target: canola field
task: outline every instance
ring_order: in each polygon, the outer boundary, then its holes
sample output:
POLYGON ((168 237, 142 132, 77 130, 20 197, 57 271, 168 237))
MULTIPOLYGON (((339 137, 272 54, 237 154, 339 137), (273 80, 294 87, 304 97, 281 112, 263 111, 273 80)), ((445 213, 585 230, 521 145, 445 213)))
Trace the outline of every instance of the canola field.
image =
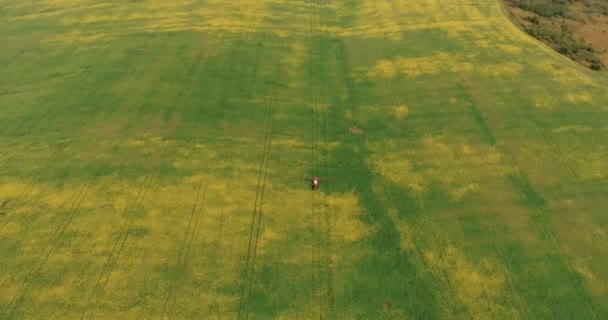
POLYGON ((607 319, 608 311, 608 76, 584 69, 527 36, 508 21, 498 1, 476 0, 307 0, 131 0, 0 0, 0 319, 524 319, 607 319), (311 176, 320 178, 320 189, 311 191, 311 176))

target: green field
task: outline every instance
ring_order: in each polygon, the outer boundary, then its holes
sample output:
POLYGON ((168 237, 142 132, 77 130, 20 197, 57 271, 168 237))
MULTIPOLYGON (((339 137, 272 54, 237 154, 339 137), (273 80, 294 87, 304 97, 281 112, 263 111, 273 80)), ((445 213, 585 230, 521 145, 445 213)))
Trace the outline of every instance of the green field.
POLYGON ((608 76, 585 69, 524 34, 508 21, 498 0, 419 0, 203 0, 181 1, 145 0, 0 0, 0 319, 104 318, 109 319, 173 318, 178 319, 608 319, 608 76), (306 178, 317 175, 322 179, 320 189, 313 192, 306 178))

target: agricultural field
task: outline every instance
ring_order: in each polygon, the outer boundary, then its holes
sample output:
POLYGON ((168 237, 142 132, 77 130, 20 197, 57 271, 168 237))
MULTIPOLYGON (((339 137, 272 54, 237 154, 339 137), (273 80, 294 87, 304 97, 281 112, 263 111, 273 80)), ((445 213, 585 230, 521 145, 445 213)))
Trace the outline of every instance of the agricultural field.
POLYGON ((0 0, 0 249, 0 319, 131 319, 154 318, 200 319, 608 319, 608 75, 589 71, 527 35, 509 21, 499 0, 373 0, 203 0, 181 1, 143 0, 0 0), (311 176, 320 177, 320 189, 311 191, 311 176))

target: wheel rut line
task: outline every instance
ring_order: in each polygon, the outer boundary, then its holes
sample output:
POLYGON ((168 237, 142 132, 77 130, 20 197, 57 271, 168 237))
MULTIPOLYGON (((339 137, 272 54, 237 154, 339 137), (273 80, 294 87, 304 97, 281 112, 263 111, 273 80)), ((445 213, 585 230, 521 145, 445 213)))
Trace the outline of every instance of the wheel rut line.
MULTIPOLYGON (((207 174, 201 178, 197 186, 197 193, 194 204, 187 227, 178 258, 178 260, 175 265, 176 268, 180 266, 185 267, 187 264, 188 259, 196 233, 197 228, 202 212, 201 207, 204 203, 206 199, 208 186, 207 184, 208 178, 208 174, 207 174), (205 186, 203 191, 203 185, 205 186)), ((175 283, 171 288, 164 302, 161 315, 161 319, 163 318, 166 312, 168 302, 171 298, 173 301, 169 310, 169 320, 172 316, 173 312, 173 307, 175 303, 175 296, 177 289, 175 283)), ((227 3, 223 13, 220 19, 220 26, 217 30, 214 42, 215 43, 219 40, 219 36, 223 28, 225 19, 232 6, 233 2, 229 1, 227 3)), ((212 54, 208 53, 205 58, 205 60, 212 54)))
MULTIPOLYGON (((577 274, 570 260, 566 255, 563 247, 553 227, 549 225, 547 213, 544 207, 536 205, 536 210, 543 218, 542 226, 547 236, 552 239, 552 243, 556 252, 560 257, 564 264, 568 269, 570 273, 568 277, 576 289, 583 298, 588 306, 584 307, 585 311, 590 319, 597 319, 597 312, 596 307, 582 283, 574 278, 574 275, 577 274)), ((584 189, 579 180, 574 173, 573 169, 568 165, 563 155, 554 142, 540 125, 538 119, 530 112, 531 104, 520 95, 516 95, 519 101, 526 106, 525 112, 528 117, 533 120, 533 124, 537 131, 541 133, 546 143, 552 148, 554 156, 558 159, 558 163, 567 170, 571 178, 580 189, 584 189)), ((500 66, 496 67, 502 77, 506 80, 512 91, 515 92, 515 87, 511 79, 500 66)), ((587 199, 583 197, 585 203, 589 210, 598 212, 587 199)), ((604 219, 595 214, 594 216, 605 226, 604 219)), ((520 175, 524 176, 523 170, 519 169, 520 175)))
MULTIPOLYGON (((84 78, 79 81, 76 81, 68 90, 68 97, 72 97, 73 93, 77 93, 79 88, 84 86, 84 82, 82 80, 87 80, 92 71, 90 63, 80 67, 81 68, 85 68, 85 72, 83 74, 84 78)), ((48 109, 41 116, 38 121, 33 122, 31 126, 23 131, 27 132, 31 132, 41 124, 48 115, 53 113, 65 98, 60 100, 55 103, 48 109)), ((60 72, 61 68, 60 68, 46 74, 44 78, 48 79, 56 76, 60 72)), ((14 134, 21 130, 27 124, 24 122, 20 122, 22 123, 9 134, 10 135, 14 134)), ((8 151, 0 156, 0 161, 3 161, 10 152, 8 151)), ((43 104, 52 99, 52 97, 47 97, 43 100, 43 104)), ((15 142, 8 149, 12 149, 19 143, 15 142)), ((27 145, 26 148, 31 146, 35 144, 35 141, 27 145)), ((77 65, 77 64, 71 62, 70 66, 77 65)), ((143 44, 150 39, 145 39, 143 44)), ((0 88, 3 84, 0 84, 0 88)))
MULTIPOLYGON (((44 122, 48 115, 52 114, 61 104, 61 100, 59 100, 50 107, 47 111, 43 113, 39 120, 34 122, 28 127, 22 131, 26 132, 31 132, 38 128, 40 124, 44 122)), ((67 98, 72 97, 76 93, 84 86, 84 80, 88 79, 91 73, 91 69, 88 67, 84 74, 84 79, 75 82, 68 90, 69 93, 67 98)), ((4 161, 11 153, 10 149, 11 151, 19 144, 17 139, 14 139, 12 144, 7 147, 7 151, 0 155, 0 162, 4 161)), ((15 135, 25 127, 26 127, 26 122, 21 122, 21 124, 14 129, 8 136, 15 135)), ((30 148, 35 145, 39 141, 33 141, 26 145, 24 149, 30 148)), ((43 105, 52 98, 48 97, 43 101, 43 105)), ((32 136, 29 133, 28 137, 32 136)))
MULTIPOLYGON (((24 289, 20 289, 16 294, 16 296, 25 294, 26 291, 29 287, 29 283, 32 277, 40 271, 54 251, 58 241, 72 221, 84 200, 85 199, 94 183, 104 170, 110 166, 110 162, 108 161, 100 166, 89 181, 85 182, 74 200, 72 205, 69 209, 70 213, 59 224, 54 230, 50 239, 47 245, 40 254, 34 267, 28 274, 21 285, 24 289), (83 190, 85 190, 83 195, 81 196, 83 190)), ((121 138, 119 135, 111 144, 115 149, 121 138)), ((12 312, 16 312, 18 305, 13 308, 12 312)))
MULTIPOLYGON (((316 4, 314 0, 309 0, 310 10, 310 49, 309 53, 310 67, 310 97, 311 119, 311 168, 315 176, 318 176, 318 140, 317 112, 317 97, 315 75, 315 52, 316 48, 315 41, 317 40, 316 31, 316 4)), ((318 256, 318 240, 316 236, 318 228, 316 220, 315 209, 315 191, 310 194, 311 207, 310 212, 311 235, 312 237, 311 244, 311 300, 313 311, 311 316, 315 317, 318 309, 318 315, 321 316, 320 304, 317 287, 318 283, 317 274, 319 273, 318 256)))
MULTIPOLYGON (((257 253, 258 243, 261 227, 261 223, 263 215, 263 208, 265 191, 266 187, 268 168, 269 167, 271 142, 272 137, 270 132, 268 144, 268 152, 266 158, 266 162, 264 171, 264 175, 260 201, 258 218, 257 223, 256 233, 253 250, 251 268, 251 281, 249 282, 248 297, 251 297, 254 283, 255 285, 255 275, 254 277, 256 263, 257 259, 257 253)), ((274 115, 272 112, 271 117, 271 125, 274 119, 274 115)), ((250 314, 248 311, 245 318, 248 319, 250 314)), ((272 126, 269 130, 272 131, 272 126)))
MULTIPOLYGON (((492 244, 496 250, 497 253, 505 268, 509 286, 511 291, 515 293, 519 305, 518 312, 522 318, 533 319, 525 301, 522 296, 519 288, 516 283, 514 274, 512 269, 509 265, 506 258, 503 245, 500 243, 496 234, 496 225, 493 223, 485 223, 489 230, 492 236, 493 242, 492 244)), ((458 62, 451 52, 450 56, 453 62, 457 67, 461 74, 464 74, 470 83, 470 77, 458 62)), ((471 172, 462 164, 462 161, 458 155, 457 160, 460 167, 464 170, 469 184, 473 183, 472 182, 471 172)), ((489 129, 493 137, 495 137, 495 130, 492 125, 489 125, 489 129)), ((497 148, 502 149, 495 142, 494 144, 497 148)), ((478 108, 473 106, 478 112, 482 113, 478 108)), ((489 123, 487 119, 485 119, 485 123, 489 123)))
MULTIPOLYGON (((535 205, 534 212, 542 218, 539 223, 541 228, 545 234, 550 240, 549 242, 556 254, 559 256, 562 263, 569 271, 568 278, 573 286, 584 299, 583 308, 590 319, 596 319, 596 313, 595 308, 587 292, 581 284, 572 277, 576 273, 570 262, 565 256, 563 248, 560 243, 554 230, 547 222, 548 218, 545 211, 542 207, 535 205)), ((498 143, 496 146, 506 157, 511 165, 517 172, 519 178, 527 176, 512 156, 507 153, 498 143)), ((472 77, 462 67, 454 55, 450 53, 450 56, 456 66, 459 68, 460 74, 464 75, 463 80, 469 84, 473 83, 472 77)), ((498 73, 504 78, 512 91, 515 92, 513 85, 509 79, 500 68, 497 68, 498 73)), ((529 114, 530 105, 527 105, 526 111, 530 117, 534 120, 534 124, 538 131, 543 131, 538 126, 537 120, 535 120, 533 115, 529 114)), ((486 118, 486 121, 493 132, 495 132, 495 127, 493 123, 486 118)), ((520 96, 516 95, 523 104, 524 102, 520 96)), ((524 309, 525 313, 529 316, 527 309, 524 309)), ((472 40, 468 39, 469 43, 472 40)))
MULTIPOLYGON (((190 217, 187 228, 177 260, 173 268, 184 268, 187 264, 189 255, 191 250, 202 213, 202 207, 205 202, 208 188, 207 181, 209 177, 205 176, 199 180, 197 187, 197 193, 195 201, 191 211, 190 217)), ((179 288, 176 283, 173 283, 164 301, 161 315, 161 319, 164 319, 166 313, 169 319, 172 318, 174 307, 177 300, 177 296, 179 288)))
MULTIPOLYGON (((94 183, 103 171, 111 165, 107 162, 99 167, 90 180, 84 183, 82 188, 79 191, 69 209, 69 214, 59 224, 53 231, 47 245, 37 258, 33 268, 28 273, 24 279, 13 299, 5 311, 13 314, 19 306, 19 300, 29 287, 29 283, 32 277, 36 275, 46 263, 54 251, 58 241, 72 221, 94 183)), ((117 137, 112 144, 115 148, 121 138, 117 137)))
MULTIPOLYGON (((126 219, 117 238, 92 291, 89 296, 87 305, 95 304, 98 297, 97 293, 105 288, 109 280, 114 267, 117 265, 118 260, 127 241, 130 233, 128 229, 133 223, 126 219), (105 280, 103 280, 105 274, 105 280)), ((179 122, 186 107, 190 104, 190 100, 195 87, 200 83, 201 77, 201 72, 197 73, 188 90, 177 117, 179 122)), ((134 208, 140 208, 150 185, 158 173, 149 177, 138 193, 134 208), (143 196, 139 196, 143 193, 143 196)), ((225 12, 221 19, 221 25, 218 27, 216 35, 210 48, 215 48, 215 44, 219 41, 221 31, 223 31, 225 15, 229 10, 232 5, 232 0, 227 5, 225 12)), ((165 141, 171 139, 176 130, 177 124, 175 127, 167 133, 163 139, 165 141)), ((202 65, 208 60, 212 53, 211 49, 205 53, 200 65, 202 65)), ((90 308, 85 310, 80 318, 85 319, 91 310, 90 308)), ((168 149, 164 148, 158 159, 162 159, 168 149)))
POLYGON ((249 24, 246 30, 245 35, 246 40, 250 39, 253 33, 254 21, 255 23, 256 18, 256 14, 259 9, 261 1, 259 0, 255 0, 253 8, 250 16, 249 23, 249 24))
MULTIPOLYGON (((428 275, 433 279, 436 284, 447 285, 449 294, 457 296, 456 287, 452 282, 447 272, 441 271, 436 274, 429 272, 428 275)), ((404 105, 409 105, 410 98, 406 95, 399 95, 400 90, 390 90, 395 93, 391 95, 391 101, 395 106, 404 105)), ((429 216, 429 212, 425 206, 424 201, 419 193, 415 193, 413 197, 417 203, 420 213, 424 216, 429 216)), ((418 262, 429 269, 431 269, 431 267, 427 265, 423 252, 416 248, 412 250, 413 255, 418 262)), ((414 58, 415 65, 421 73, 424 74, 425 70, 418 58, 414 58)), ((394 88, 397 81, 389 81, 388 79, 384 81, 387 88, 394 88)), ((391 301, 384 297, 387 296, 385 288, 382 288, 378 291, 383 295, 382 300, 385 301, 391 301)), ((403 81, 403 74, 397 74, 396 79, 403 81)), ((398 235, 391 239, 392 241, 399 242, 398 235)), ((393 314, 389 311, 388 317, 389 319, 393 318, 393 314)), ((454 306, 448 303, 448 308, 454 308, 454 306)), ((394 1, 390 2, 393 7, 395 6, 394 1)), ((392 14, 397 14, 395 9, 392 14)))
POLYGON ((26 51, 25 49, 21 49, 15 54, 11 57, 12 58, 7 59, 7 62, 3 64, 2 68, 0 73, 4 73, 5 70, 16 60, 26 51))
POLYGON ((252 213, 252 217, 249 229, 249 237, 245 262, 242 274, 241 286, 237 319, 241 319, 244 311, 245 318, 248 318, 249 312, 244 309, 251 292, 252 284, 254 276, 254 267, 257 251, 257 245, 261 222, 263 199, 265 188, 268 167, 270 155, 271 139, 271 134, 273 118, 273 110, 274 98, 275 92, 268 103, 268 120, 265 131, 264 143, 258 175, 258 181, 256 189, 256 194, 252 213))
MULTIPOLYGON (((200 208, 205 201, 207 193, 208 185, 207 186, 208 175, 201 178, 197 187, 197 195, 189 220, 181 247, 177 262, 175 264, 175 268, 185 267, 193 244, 202 211, 200 208), (203 185, 205 186, 204 191, 203 190, 203 185)), ((179 288, 176 283, 172 283, 164 300, 160 319, 164 319, 166 314, 168 319, 173 318, 174 309, 177 299, 179 288)), ((219 30, 223 29, 223 24, 229 10, 232 6, 232 0, 227 4, 227 8, 220 19, 220 26, 219 30)), ((220 30, 218 31, 214 40, 214 42, 218 42, 220 30)), ((231 95, 234 87, 234 83, 231 89, 231 95)), ((196 117, 198 120, 198 111, 196 117)))
MULTIPOLYGON (((274 84, 267 100, 268 110, 268 118, 265 130, 264 143, 262 154, 262 158, 258 172, 258 179, 251 221, 249 228, 249 236, 245 261, 241 277, 240 291, 237 315, 237 319, 243 318, 248 319, 250 314, 248 306, 249 298, 252 294, 255 283, 255 267, 257 260, 257 249, 263 214, 264 197, 266 188, 268 169, 270 161, 274 118, 274 107, 279 102, 277 98, 278 94, 278 84, 274 84)), ((285 27, 287 21, 285 12, 282 21, 283 27, 285 27)))
POLYGON ((314 66, 315 42, 315 25, 314 21, 315 17, 315 12, 314 8, 315 4, 314 0, 309 0, 310 10, 310 48, 309 52, 310 72, 310 95, 311 121, 311 158, 312 160, 311 167, 313 174, 317 174, 315 165, 316 161, 316 152, 315 148, 316 144, 315 115, 316 102, 315 101, 315 85, 314 74, 315 70, 314 66))
MULTIPOLYGON (((335 318, 335 306, 334 273, 333 247, 332 240, 332 222, 329 210, 325 208, 323 217, 324 221, 321 225, 320 231, 322 235, 319 242, 319 247, 325 248, 323 271, 325 284, 325 295, 323 300, 326 309, 325 314, 321 313, 321 318, 329 317, 330 319, 335 318)), ((324 53, 328 51, 326 43, 326 22, 324 13, 327 3, 325 0, 321 0, 321 5, 319 9, 319 13, 320 23, 322 27, 321 34, 321 45, 324 53)), ((321 113, 321 119, 322 141, 326 143, 327 129, 327 109, 323 109, 321 113)), ((329 78, 329 74, 325 73, 323 79, 329 78)), ((319 137, 319 127, 317 124, 317 137, 319 137)), ((320 163, 317 160, 317 172, 320 163)), ((330 0, 330 4, 335 5, 335 2, 330 0)), ((328 87, 324 82, 322 88, 328 87)), ((321 70, 327 70, 326 67, 321 70)))
MULTIPOLYGON (((107 167, 111 164, 108 162, 99 168, 92 178, 92 179, 84 183, 84 186, 79 191, 68 210, 70 212, 59 224, 54 230, 46 246, 40 254, 37 259, 32 270, 28 274, 24 280, 19 291, 15 295, 14 300, 17 300, 19 295, 23 295, 29 287, 29 283, 32 277, 37 274, 46 263, 54 251, 59 240, 66 230, 71 224, 82 204, 88 195, 96 180, 107 167)), ((19 305, 15 305, 12 312, 16 311, 19 305)), ((117 138, 113 144, 116 145, 120 138, 117 138)), ((10 304, 7 310, 12 306, 10 304)))
MULTIPOLYGON (((93 104, 88 111, 72 131, 69 137, 63 141, 53 154, 49 160, 45 161, 41 168, 33 175, 30 183, 26 184, 24 189, 17 198, 20 199, 15 207, 18 207, 25 199, 24 197, 33 190, 35 185, 44 171, 58 159, 61 154, 65 151, 78 132, 91 117, 94 111, 98 111, 99 107, 109 95, 110 92, 132 68, 134 64, 145 50, 147 46, 147 42, 151 39, 155 37, 159 25, 157 25, 148 38, 144 42, 138 53, 132 57, 125 68, 124 67, 118 77, 114 79, 97 100, 93 104)), ((5 219, 1 227, 5 226, 7 219, 5 219)), ((10 214, 11 210, 9 210, 6 215, 10 214)))
MULTIPOLYGON (((98 297, 97 293, 105 288, 109 280, 114 267, 118 261, 120 255, 128 238, 129 234, 128 228, 133 224, 128 218, 127 214, 135 210, 140 208, 147 193, 150 183, 153 179, 154 175, 146 178, 145 183, 140 188, 135 200, 131 206, 127 206, 123 211, 122 215, 125 219, 112 248, 105 262, 93 288, 87 299, 87 303, 88 305, 96 303, 98 297)), ((91 310, 90 308, 85 310, 81 318, 84 319, 91 310)))
MULTIPOLYGON (((517 301, 519 305, 517 309, 521 317, 531 319, 519 292, 514 284, 512 271, 506 263, 505 264, 506 274, 509 284, 510 289, 518 296, 517 301), (525 313, 526 317, 523 317, 525 313)), ((471 183, 473 179, 472 178, 469 170, 464 165, 460 156, 456 155, 456 159, 458 167, 465 175, 467 182, 471 183)), ((446 283, 452 285, 447 274, 443 273, 443 277, 440 279, 436 276, 432 276, 437 283, 445 282, 446 283)), ((423 75, 427 72, 419 60, 416 57, 415 62, 418 69, 423 75)), ((416 198, 419 206, 423 213, 427 211, 426 210, 422 199, 417 194, 416 198)), ((397 105, 401 105, 400 100, 395 93, 393 97, 393 102, 397 105)), ((448 53, 461 72, 464 72, 451 53, 448 53)), ((421 262, 426 265, 424 258, 420 252, 415 252, 421 262)), ((502 262, 506 261, 503 256, 501 256, 502 262)), ((389 81, 387 79, 387 85, 390 85, 389 81)), ((401 75, 397 75, 400 79, 401 75)), ((499 246, 499 250, 503 249, 499 246)))
MULTIPOLYGON (((496 224, 487 222, 488 223, 481 223, 486 226, 492 236, 492 245, 497 253, 499 258, 503 264, 505 271, 508 286, 511 292, 515 293, 518 305, 518 313, 522 319, 533 319, 516 284, 513 271, 507 261, 505 251, 503 246, 496 235, 496 224)), ((463 163, 461 158, 457 153, 456 158, 458 167, 464 172, 467 184, 471 185, 473 182, 472 176, 470 171, 463 163)), ((473 202, 480 205, 480 202, 477 197, 473 202)))
POLYGON ((70 207, 71 213, 60 223, 58 227, 53 230, 51 237, 44 249, 36 259, 32 268, 21 283, 17 291, 13 296, 9 304, 4 312, 4 317, 9 317, 16 311, 19 306, 19 303, 23 293, 27 291, 31 278, 39 272, 54 250, 60 237, 63 235, 66 229, 74 217, 76 211, 80 206, 87 195, 92 185, 92 181, 85 185, 85 187, 80 189, 75 200, 70 207))
MULTIPOLYGON (((245 37, 244 42, 246 43, 250 43, 251 38, 254 33, 253 31, 253 27, 255 19, 255 16, 259 7, 261 0, 256 0, 250 14, 248 27, 245 31, 245 37)), ((229 96, 232 97, 234 93, 236 85, 239 81, 232 80, 232 83, 230 87, 230 92, 229 96)), ((238 61, 237 66, 241 66, 243 63, 243 56, 241 55, 239 60, 238 61)))
MULTIPOLYGON (((556 143, 539 123, 540 123, 539 119, 529 110, 533 110, 533 106, 531 102, 520 95, 516 95, 521 104, 526 105, 525 113, 532 121, 536 130, 541 134, 546 143, 550 146, 554 156, 560 166, 567 171, 571 179, 579 189, 588 193, 588 190, 585 185, 577 175, 575 171, 568 163, 565 156, 556 143)), ((603 226, 607 226, 607 220, 601 213, 603 212, 599 210, 585 197, 582 197, 586 207, 591 211, 595 212, 594 217, 600 221, 603 226)), ((517 92, 513 79, 509 76, 507 74, 501 66, 497 66, 497 68, 502 77, 506 80, 510 88, 513 92, 517 92)))
POLYGON ((525 314, 525 319, 533 319, 526 305, 518 287, 516 283, 514 274, 512 270, 509 266, 507 261, 504 247, 498 239, 496 232, 496 225, 492 224, 488 224, 487 226, 492 236, 493 242, 492 244, 499 256, 506 270, 508 285, 513 293, 514 292, 517 298, 520 308, 524 312, 518 311, 523 319, 525 314))
MULTIPOLYGON (((530 312, 523 301, 520 291, 515 283, 513 272, 506 262, 506 257, 504 253, 504 248, 499 243, 495 233, 496 226, 492 224, 489 227, 494 239, 494 245, 498 252, 508 272, 508 276, 509 280, 512 284, 513 288, 517 295, 520 306, 519 311, 521 315, 522 310, 528 319, 531 319, 530 312)), ((459 70, 459 74, 463 75, 462 79, 469 84, 473 83, 472 76, 463 68, 458 60, 453 53, 449 53, 451 60, 459 70)), ((517 170, 519 177, 525 176, 523 172, 516 162, 514 158, 507 153, 499 144, 495 144, 495 147, 499 149, 507 158, 512 167, 513 167, 517 170)), ((484 116, 486 124, 488 123, 489 128, 494 136, 496 135, 492 132, 496 132, 494 124, 484 116)), ((547 226, 544 219, 541 223, 541 228, 546 231, 547 226)), ((556 238, 551 241, 552 245, 555 245, 556 238)), ((542 210, 541 208, 536 208, 535 211, 542 210)), ((587 308, 585 308, 586 313, 589 315, 587 308)), ((481 114, 481 109, 476 108, 481 114)), ((470 179, 470 172, 467 171, 468 175, 470 179)), ((563 253, 558 253, 563 258, 563 253)), ((472 42, 469 38, 468 42, 472 42)), ((569 279, 573 279, 570 275, 569 279)))
MULTIPOLYGON (((544 233, 550 240, 550 245, 569 272, 567 277, 571 284, 578 292, 580 296, 584 299, 583 308, 589 319, 597 319, 597 316, 594 305, 587 291, 580 282, 575 279, 573 275, 577 274, 569 259, 565 255, 563 247, 556 234, 554 228, 547 224, 548 217, 546 212, 543 208, 536 206, 535 210, 541 221, 543 221, 540 225, 544 233), (588 303, 588 306, 584 305, 588 303)), ((520 169, 520 174, 523 174, 520 169)))

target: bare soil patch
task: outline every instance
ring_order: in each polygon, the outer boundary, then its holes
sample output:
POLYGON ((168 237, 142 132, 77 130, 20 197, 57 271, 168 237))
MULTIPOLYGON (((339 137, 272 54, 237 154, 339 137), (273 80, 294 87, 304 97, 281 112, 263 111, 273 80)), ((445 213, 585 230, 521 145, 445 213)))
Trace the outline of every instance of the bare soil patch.
POLYGON ((353 134, 360 135, 364 133, 363 129, 359 127, 355 126, 351 126, 349 129, 349 132, 353 134))

